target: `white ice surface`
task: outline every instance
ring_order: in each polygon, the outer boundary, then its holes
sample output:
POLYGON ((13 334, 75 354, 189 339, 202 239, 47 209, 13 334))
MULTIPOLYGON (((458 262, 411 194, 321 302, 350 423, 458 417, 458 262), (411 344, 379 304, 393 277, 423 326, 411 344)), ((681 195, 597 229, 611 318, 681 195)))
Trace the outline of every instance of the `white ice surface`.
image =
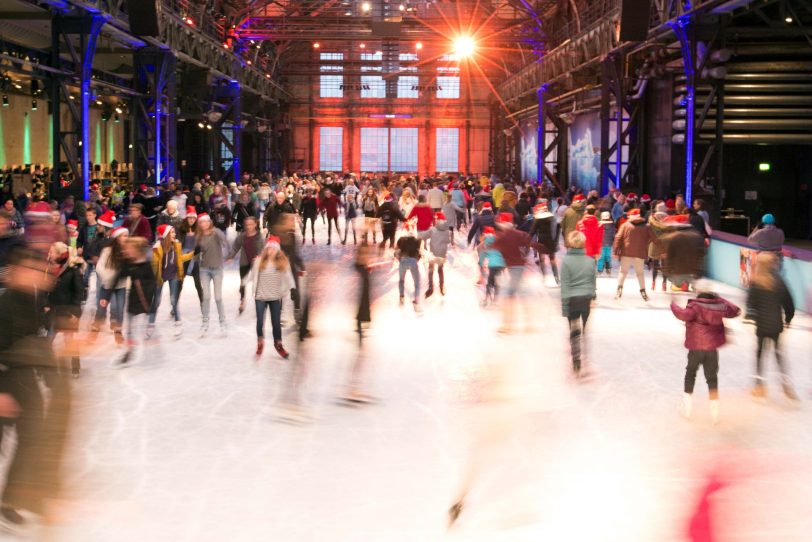
MULTIPOLYGON (((457 249, 447 271, 447 296, 428 299, 421 313, 397 305, 397 276, 389 266, 375 272, 373 319, 363 350, 371 368, 368 388, 378 401, 365 407, 347 407, 336 399, 344 392, 348 368, 358 351, 354 330, 355 284, 349 248, 323 246, 325 232, 319 231, 319 247, 305 246, 304 256, 333 259, 309 267, 317 282, 311 338, 299 354, 289 327, 285 341, 293 356, 301 355, 310 367, 305 396, 314 421, 296 425, 279 420, 278 399, 293 361, 282 361, 271 349, 256 363, 253 307, 237 318, 237 272, 229 269, 224 285, 229 337, 197 339, 200 314, 191 278, 183 291, 181 308, 186 334, 173 342, 166 296, 160 311, 161 341, 148 347, 127 370, 114 369, 111 363, 121 352, 108 331, 84 354, 82 377, 76 381, 75 423, 67 472, 69 499, 59 505, 59 525, 40 531, 35 538, 77 542, 342 541, 686 541, 688 522, 706 475, 714 469, 727 484, 714 501, 718 540, 798 542, 812 537, 812 416, 810 412, 810 316, 800 314, 783 337, 783 348, 804 401, 796 409, 785 401, 772 371, 767 405, 749 399, 755 347, 754 329, 739 319, 729 323, 730 344, 721 351, 721 424, 711 426, 704 377, 698 374, 693 420, 686 421, 677 414, 685 363, 684 328, 667 310, 670 295, 655 291, 646 305, 629 278, 622 303, 612 300, 617 278, 599 278, 599 299, 588 326, 588 357, 597 376, 591 382, 575 385, 569 379, 567 330, 559 309, 558 290, 534 271, 526 276, 533 319, 520 319, 517 334, 498 336, 499 308, 480 309, 473 254, 457 249), (464 512, 453 530, 446 530, 446 513, 472 460, 478 466, 464 512)), ((742 292, 720 287, 734 301, 743 302, 742 292)))

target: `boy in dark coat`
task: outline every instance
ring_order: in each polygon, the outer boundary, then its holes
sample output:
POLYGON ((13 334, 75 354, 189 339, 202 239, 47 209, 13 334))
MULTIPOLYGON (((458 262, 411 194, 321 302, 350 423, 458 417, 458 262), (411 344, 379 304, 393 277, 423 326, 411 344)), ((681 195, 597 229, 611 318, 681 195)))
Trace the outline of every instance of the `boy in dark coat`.
POLYGON ((678 319, 686 322, 686 335, 685 346, 688 350, 688 362, 684 378, 683 415, 690 419, 692 398, 696 376, 699 366, 703 367, 710 394, 711 414, 714 425, 718 422, 719 411, 718 402, 718 348, 726 343, 725 329, 723 319, 737 317, 741 312, 739 307, 713 293, 711 284, 706 281, 697 281, 695 288, 698 293, 697 298, 690 299, 684 309, 673 300, 671 304, 671 310, 678 319))

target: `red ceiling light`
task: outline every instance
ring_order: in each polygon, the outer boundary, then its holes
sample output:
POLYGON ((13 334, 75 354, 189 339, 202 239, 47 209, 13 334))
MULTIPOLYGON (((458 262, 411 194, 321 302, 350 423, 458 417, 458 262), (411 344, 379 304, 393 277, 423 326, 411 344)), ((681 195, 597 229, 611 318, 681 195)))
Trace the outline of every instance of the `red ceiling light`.
POLYGON ((194 20, 190 17, 183 17, 183 22, 190 26, 194 26, 195 24, 194 20))

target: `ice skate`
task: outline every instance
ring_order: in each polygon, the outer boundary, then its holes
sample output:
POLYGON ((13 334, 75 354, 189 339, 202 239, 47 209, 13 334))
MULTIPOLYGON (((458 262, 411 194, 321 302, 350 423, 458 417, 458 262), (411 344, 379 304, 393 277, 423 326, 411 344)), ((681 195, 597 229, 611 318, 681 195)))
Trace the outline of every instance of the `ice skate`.
POLYGON ((155 324, 148 324, 145 335, 145 337, 148 341, 150 339, 154 336, 155 330, 155 324))
POLYGON ((264 339, 262 338, 258 338, 257 341, 257 348, 255 354, 255 359, 259 360, 263 353, 264 349, 264 339))
POLYGON ((238 314, 240 315, 244 312, 246 304, 244 297, 242 300, 241 298, 240 304, 238 310, 238 314))
POLYGON ((623 291, 623 287, 622 286, 618 286, 617 289, 616 294, 614 299, 617 300, 621 299, 623 291))
POLYGON ((281 341, 275 341, 274 346, 276 350, 280 357, 284 359, 288 359, 289 358, 289 354, 284 347, 281 341))
POLYGON ((228 336, 228 330, 227 325, 225 321, 221 321, 220 324, 220 337, 224 338, 228 336))
POLYGON ((690 419, 692 412, 692 394, 684 393, 681 404, 680 411, 681 415, 686 419, 690 419))
POLYGON ((208 320, 204 320, 201 325, 199 336, 200 338, 204 338, 208 335, 208 331, 209 325, 208 320))
POLYGON ((121 367, 127 366, 132 356, 131 350, 128 349, 116 362, 116 366, 120 368, 121 367))
POLYGON ((650 301, 649 300, 649 298, 647 294, 645 289, 641 289, 640 292, 642 299, 646 302, 650 301))
POLYGON ((710 407, 711 421, 714 426, 718 424, 719 420, 719 403, 718 399, 712 399, 710 402, 710 407))
POLYGON ((800 399, 795 390, 793 386, 789 383, 783 383, 783 390, 786 398, 791 402, 796 403, 800 401, 800 399))
POLYGON ((428 298, 432 296, 433 294, 433 288, 431 287, 429 287, 425 293, 425 298, 428 298))
POLYGON ((122 332, 119 328, 114 331, 114 338, 117 345, 120 345, 124 343, 124 337, 122 332))
POLYGON ((173 331, 173 335, 176 340, 180 338, 182 336, 183 330, 182 323, 178 321, 179 322, 175 322, 173 331))
POLYGON ((80 358, 77 356, 71 358, 71 374, 74 379, 79 378, 80 374, 80 358))
POLYGON ((767 392, 766 388, 763 383, 760 383, 755 385, 751 391, 751 395, 753 399, 757 402, 762 403, 766 403, 767 392))
POLYGON ((462 501, 458 501, 452 505, 449 509, 448 514, 449 524, 449 528, 452 527, 459 517, 464 507, 464 503, 462 501))

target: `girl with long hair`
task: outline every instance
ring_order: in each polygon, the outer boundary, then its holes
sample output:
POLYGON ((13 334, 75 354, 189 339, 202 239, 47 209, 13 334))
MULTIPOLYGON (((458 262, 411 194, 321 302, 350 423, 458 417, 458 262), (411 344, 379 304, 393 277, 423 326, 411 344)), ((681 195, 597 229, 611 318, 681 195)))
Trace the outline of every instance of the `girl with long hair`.
POLYGON ((110 302, 103 304, 99 301, 94 322, 91 327, 92 332, 97 333, 106 319, 108 304, 110 309, 110 315, 111 327, 114 332, 116 342, 121 345, 124 341, 122 330, 126 297, 127 280, 119 275, 125 259, 124 252, 124 245, 128 237, 128 230, 121 226, 110 231, 110 243, 102 249, 96 267, 98 281, 100 285, 99 300, 106 297, 110 302))
POLYGON ((200 281, 203 289, 203 295, 201 307, 202 318, 201 331, 201 336, 205 336, 208 332, 211 296, 211 285, 214 285, 214 297, 221 329, 221 335, 225 336, 227 332, 224 303, 222 297, 222 286, 224 271, 224 253, 227 247, 227 241, 223 231, 214 227, 211 218, 205 213, 198 216, 197 232, 195 244, 195 253, 198 257, 196 262, 199 266, 200 281))
MULTIPOLYGON (((188 206, 187 210, 187 214, 177 233, 182 249, 182 255, 194 254, 196 243, 197 220, 198 216, 197 212, 193 206, 188 206)), ((202 307, 203 293, 202 286, 200 281, 199 266, 193 257, 190 259, 184 259, 182 277, 179 282, 178 297, 182 291, 185 277, 190 276, 192 277, 199 301, 202 307)))
POLYGON ((246 278, 250 271, 254 261, 261 253, 263 249, 263 237, 259 231, 258 226, 258 220, 254 217, 247 217, 244 222, 244 230, 238 235, 230 252, 227 257, 227 260, 232 260, 239 252, 240 258, 239 264, 240 282, 239 292, 240 296, 239 314, 242 314, 245 308, 245 288, 246 278))
POLYGON ((373 239, 373 243, 377 243, 377 236, 376 229, 378 220, 377 219, 377 214, 379 206, 378 199, 375 189, 371 186, 370 186, 365 193, 362 204, 362 210, 365 222, 364 226, 363 243, 368 244, 368 235, 369 231, 372 231, 373 239))
POLYGON ((193 252, 183 253, 181 243, 177 240, 175 229, 170 225, 162 225, 157 228, 158 240, 153 248, 152 261, 152 268, 156 282, 155 292, 150 309, 148 323, 147 336, 151 336, 154 330, 157 311, 160 305, 164 283, 168 283, 170 292, 171 314, 174 320, 174 338, 179 338, 182 333, 182 326, 178 306, 180 287, 183 277, 184 262, 191 260, 195 256, 193 252))
POLYGON ((765 399, 766 390, 762 359, 767 342, 772 342, 777 364, 781 373, 783 390, 788 399, 795 402, 799 399, 793 387, 786 361, 782 356, 779 341, 779 337, 785 326, 789 326, 795 311, 793 300, 785 283, 779 272, 779 259, 775 253, 761 251, 756 258, 756 265, 750 279, 747 301, 747 313, 753 315, 755 321, 757 341, 756 364, 756 375, 752 396, 757 399, 765 399))
POLYGON ((278 354, 286 360, 289 356, 282 343, 281 311, 284 297, 289 295, 295 284, 288 259, 281 250, 279 237, 269 236, 260 257, 255 259, 253 266, 253 288, 255 300, 257 322, 256 326, 257 334, 257 343, 256 358, 260 357, 264 350, 264 325, 266 308, 270 313, 271 317, 274 346, 278 354))

